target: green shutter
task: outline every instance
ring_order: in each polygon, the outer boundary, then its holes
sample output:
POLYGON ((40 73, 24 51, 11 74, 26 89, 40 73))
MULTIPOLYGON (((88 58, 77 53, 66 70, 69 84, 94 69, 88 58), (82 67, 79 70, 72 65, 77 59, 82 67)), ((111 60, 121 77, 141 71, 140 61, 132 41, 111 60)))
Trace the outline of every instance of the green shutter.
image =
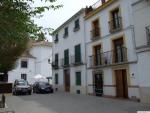
POLYGON ((68 49, 64 51, 64 65, 68 65, 69 63, 69 50, 68 49))
POLYGON ((55 74, 55 84, 58 84, 58 74, 55 74))
POLYGON ((76 72, 76 85, 80 86, 81 84, 81 72, 76 72))
POLYGON ((81 51, 80 44, 76 46, 75 47, 75 63, 80 63, 81 61, 81 51))
POLYGON ((55 62, 57 66, 58 64, 58 54, 55 54, 55 62))

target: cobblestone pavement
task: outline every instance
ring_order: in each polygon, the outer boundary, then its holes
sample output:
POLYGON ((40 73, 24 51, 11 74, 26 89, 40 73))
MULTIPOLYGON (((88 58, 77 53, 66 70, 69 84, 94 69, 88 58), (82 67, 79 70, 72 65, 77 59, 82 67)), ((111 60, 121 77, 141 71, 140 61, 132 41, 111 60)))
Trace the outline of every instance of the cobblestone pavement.
POLYGON ((138 113, 136 112, 137 110, 144 111, 150 111, 150 104, 144 104, 136 102, 126 100, 112 99, 97 97, 91 96, 79 95, 67 93, 57 92, 58 93, 50 94, 35 94, 27 96, 7 96, 6 100, 8 108, 14 110, 15 112, 16 113, 138 113))

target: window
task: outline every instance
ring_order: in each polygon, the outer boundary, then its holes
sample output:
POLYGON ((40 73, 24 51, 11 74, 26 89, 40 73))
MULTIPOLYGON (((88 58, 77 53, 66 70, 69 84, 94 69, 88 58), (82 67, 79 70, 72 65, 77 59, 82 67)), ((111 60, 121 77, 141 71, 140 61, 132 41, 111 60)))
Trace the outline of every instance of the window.
POLYGON ((81 63, 81 50, 80 45, 81 44, 75 46, 75 63, 81 63))
POLYGON ((79 20, 80 19, 77 19, 74 24, 75 24, 74 28, 74 32, 78 31, 80 29, 79 20))
POLYGON ((54 41, 55 43, 58 42, 58 34, 56 34, 55 37, 54 41))
POLYGON ((64 38, 68 36, 68 28, 67 26, 64 30, 64 38))
POLYGON ((21 74, 21 79, 27 80, 27 74, 21 74))
POLYGON ((99 38, 100 34, 99 21, 98 19, 97 19, 93 21, 92 24, 92 31, 91 29, 92 40, 93 40, 97 38, 99 38))
POLYGON ((76 85, 79 86, 81 85, 81 72, 76 72, 76 85))
POLYGON ((123 27, 122 26, 121 18, 119 13, 119 11, 120 13, 119 8, 117 8, 111 11, 111 20, 109 21, 110 31, 110 32, 114 32, 119 30, 123 27))
POLYGON ((58 74, 55 74, 55 84, 58 84, 58 74))
POLYGON ((69 65, 69 50, 67 48, 64 52, 64 65, 69 65))
POLYGON ((21 68, 27 68, 28 66, 28 62, 26 60, 22 60, 21 63, 21 68))
POLYGON ((147 26, 146 29, 147 39, 147 43, 150 44, 150 26, 147 26))
POLYGON ((58 54, 59 53, 55 54, 55 65, 58 66, 58 61, 59 63, 58 58, 58 54))

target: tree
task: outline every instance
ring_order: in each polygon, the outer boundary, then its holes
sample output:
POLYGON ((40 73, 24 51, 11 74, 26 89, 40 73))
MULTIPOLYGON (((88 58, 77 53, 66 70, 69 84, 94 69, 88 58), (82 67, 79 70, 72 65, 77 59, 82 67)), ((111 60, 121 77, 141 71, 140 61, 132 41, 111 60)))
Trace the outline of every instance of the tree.
POLYGON ((54 9, 54 10, 59 8, 63 6, 61 5, 55 5, 53 4, 57 1, 55 0, 39 0, 42 2, 46 2, 46 4, 50 4, 49 5, 38 7, 32 7, 34 3, 34 0, 0 0, 0 72, 3 73, 7 74, 7 72, 11 70, 15 67, 15 63, 16 61, 22 53, 26 50, 28 43, 29 40, 44 40, 45 38, 44 36, 47 31, 51 32, 50 31, 53 29, 49 28, 44 28, 35 24, 33 20, 31 19, 34 17, 41 17, 43 12, 46 10, 54 9))

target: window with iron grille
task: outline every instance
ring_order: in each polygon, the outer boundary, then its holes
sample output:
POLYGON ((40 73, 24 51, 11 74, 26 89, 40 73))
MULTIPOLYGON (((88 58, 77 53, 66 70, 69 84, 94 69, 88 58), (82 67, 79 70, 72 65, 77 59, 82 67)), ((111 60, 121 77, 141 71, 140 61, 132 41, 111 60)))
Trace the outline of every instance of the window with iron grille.
POLYGON ((27 80, 27 74, 21 74, 21 79, 27 80))
POLYGON ((22 60, 21 63, 21 68, 27 68, 28 66, 28 62, 26 60, 22 60))
POLYGON ((74 25, 75 23, 74 27, 74 31, 78 31, 80 29, 79 20, 78 18, 76 21, 75 19, 75 21, 74 25))
POLYGON ((150 26, 147 26, 146 29, 147 39, 147 43, 150 44, 150 26))
POLYGON ((64 38, 68 36, 68 28, 67 26, 64 30, 64 38))
POLYGON ((58 34, 56 34, 55 37, 54 41, 55 43, 58 42, 58 34))

